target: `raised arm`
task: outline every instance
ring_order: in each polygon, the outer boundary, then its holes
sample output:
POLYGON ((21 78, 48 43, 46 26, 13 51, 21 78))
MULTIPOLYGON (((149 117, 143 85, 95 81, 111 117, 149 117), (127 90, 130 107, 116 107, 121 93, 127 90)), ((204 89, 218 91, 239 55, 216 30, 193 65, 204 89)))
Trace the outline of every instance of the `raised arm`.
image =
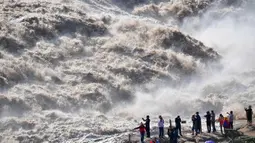
POLYGON ((134 130, 141 128, 140 127, 140 126, 133 129, 134 130))

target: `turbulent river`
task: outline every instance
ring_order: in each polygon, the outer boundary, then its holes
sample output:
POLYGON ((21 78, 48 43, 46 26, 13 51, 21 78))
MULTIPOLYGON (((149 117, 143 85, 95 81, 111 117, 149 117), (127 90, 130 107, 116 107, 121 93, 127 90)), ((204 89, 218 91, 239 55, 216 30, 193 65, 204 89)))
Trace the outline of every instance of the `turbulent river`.
POLYGON ((172 119, 178 115, 187 120, 198 110, 202 115, 208 110, 214 110, 216 114, 223 113, 233 110, 237 118, 245 117, 243 109, 249 105, 255 105, 255 59, 255 2, 251 0, 0 0, 0 141, 4 143, 77 142, 121 143, 130 130, 138 125, 142 118, 149 114, 152 119, 152 128, 157 126, 158 115, 162 115, 165 120, 172 119))

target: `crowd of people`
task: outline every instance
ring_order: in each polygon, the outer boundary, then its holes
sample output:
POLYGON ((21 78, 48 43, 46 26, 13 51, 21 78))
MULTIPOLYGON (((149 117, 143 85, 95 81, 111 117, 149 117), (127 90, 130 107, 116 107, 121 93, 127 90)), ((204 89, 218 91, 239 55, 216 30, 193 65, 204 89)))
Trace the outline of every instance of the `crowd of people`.
MULTIPOLYGON (((224 134, 225 130, 228 129, 232 129, 234 128, 233 124, 234 120, 234 114, 231 110, 225 118, 221 113, 217 119, 213 110, 212 109, 210 113, 208 110, 204 116, 206 120, 207 131, 208 133, 215 132, 216 132, 216 122, 219 122, 219 126, 220 128, 221 134, 224 134)), ((168 135, 170 139, 170 143, 177 143, 179 137, 182 136, 182 131, 181 124, 186 122, 182 121, 180 116, 175 117, 175 127, 172 127, 171 123, 170 122, 170 127, 168 129, 167 135, 168 135)), ((142 118, 142 120, 146 123, 141 122, 139 127, 133 129, 139 129, 141 137, 141 143, 144 143, 145 132, 147 138, 151 138, 150 129, 150 118, 147 114, 146 119, 142 118)), ((191 117, 192 125, 192 135, 197 135, 201 133, 202 133, 202 125, 201 118, 198 111, 191 117)), ((164 120, 162 116, 160 114, 158 124, 159 134, 159 138, 163 138, 165 137, 164 132, 164 120)), ((253 112, 251 106, 249 106, 249 109, 245 108, 247 120, 247 122, 250 126, 252 123, 252 118, 253 112)), ((152 143, 156 143, 156 140, 152 140, 152 143)))

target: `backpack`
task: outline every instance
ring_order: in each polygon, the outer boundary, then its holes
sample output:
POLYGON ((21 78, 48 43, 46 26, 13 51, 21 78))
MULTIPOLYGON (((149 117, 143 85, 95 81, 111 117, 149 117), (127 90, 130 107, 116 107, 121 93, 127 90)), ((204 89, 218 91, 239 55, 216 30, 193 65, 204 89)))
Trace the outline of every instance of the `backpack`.
POLYGON ((225 128, 229 128, 229 124, 228 121, 225 120, 223 123, 223 127, 225 128))

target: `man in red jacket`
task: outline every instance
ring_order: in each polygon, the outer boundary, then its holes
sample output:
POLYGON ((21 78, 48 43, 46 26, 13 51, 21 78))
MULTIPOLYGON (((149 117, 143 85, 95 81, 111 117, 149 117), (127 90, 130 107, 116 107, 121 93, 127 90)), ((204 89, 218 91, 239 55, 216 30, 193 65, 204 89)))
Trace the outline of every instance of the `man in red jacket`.
POLYGON ((141 137, 141 143, 144 143, 144 139, 145 133, 146 128, 142 122, 141 122, 140 126, 133 129, 136 130, 134 129, 139 129, 141 137))

